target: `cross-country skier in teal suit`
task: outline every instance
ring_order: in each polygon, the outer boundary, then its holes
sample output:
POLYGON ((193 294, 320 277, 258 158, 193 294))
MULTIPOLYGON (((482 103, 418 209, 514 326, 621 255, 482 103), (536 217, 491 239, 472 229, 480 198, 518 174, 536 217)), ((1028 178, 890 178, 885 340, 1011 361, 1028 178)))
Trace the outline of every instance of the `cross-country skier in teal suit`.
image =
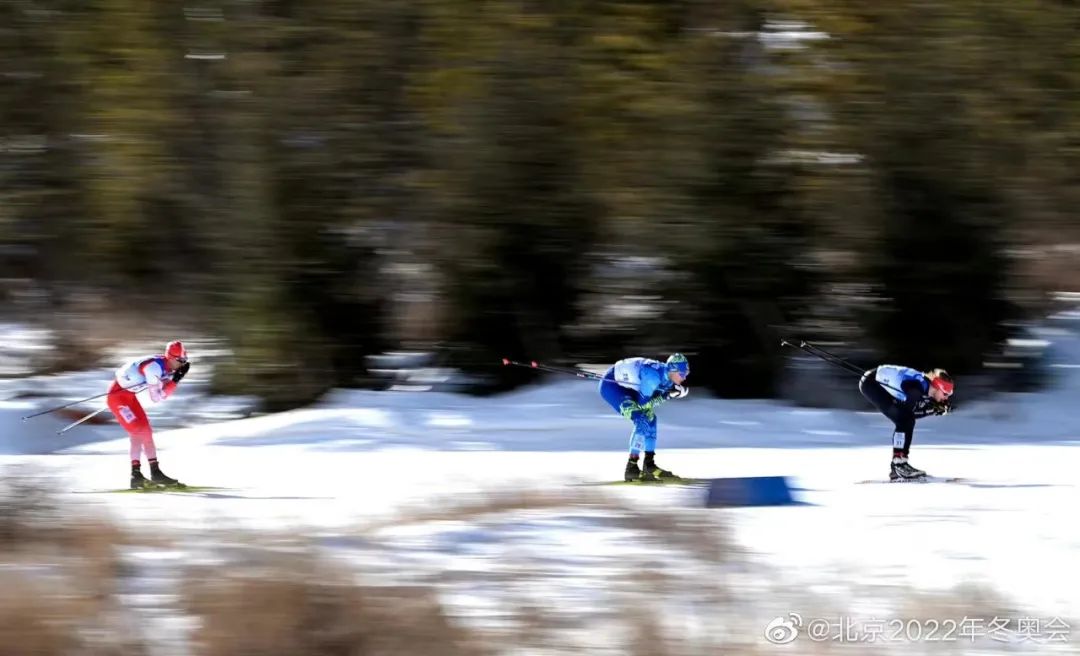
POLYGON ((687 396, 688 388, 683 384, 689 373, 689 362, 684 355, 675 352, 664 362, 640 357, 630 358, 618 361, 608 370, 599 384, 600 394, 617 413, 633 422, 629 459, 625 467, 624 480, 656 481, 665 478, 679 478, 670 472, 659 467, 654 462, 657 438, 656 408, 667 400, 687 396), (644 464, 639 468, 639 457, 643 450, 645 454, 644 464))

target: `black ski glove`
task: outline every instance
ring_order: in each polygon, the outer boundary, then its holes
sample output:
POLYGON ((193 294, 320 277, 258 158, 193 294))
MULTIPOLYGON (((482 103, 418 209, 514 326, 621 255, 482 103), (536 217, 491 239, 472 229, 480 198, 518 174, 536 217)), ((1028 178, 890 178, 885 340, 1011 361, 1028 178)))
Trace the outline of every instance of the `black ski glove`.
POLYGON ((954 407, 948 400, 943 402, 936 402, 933 404, 932 411, 934 415, 942 416, 954 411, 954 407))
POLYGON ((179 383, 182 379, 187 373, 190 367, 190 362, 184 362, 177 370, 173 372, 172 377, 173 383, 179 383))

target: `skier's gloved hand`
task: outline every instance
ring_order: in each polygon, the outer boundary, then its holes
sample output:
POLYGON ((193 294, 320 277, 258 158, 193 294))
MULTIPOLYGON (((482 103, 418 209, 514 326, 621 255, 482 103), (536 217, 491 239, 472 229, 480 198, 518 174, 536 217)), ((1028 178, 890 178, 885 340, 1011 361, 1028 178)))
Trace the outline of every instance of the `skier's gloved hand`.
POLYGON ((173 372, 172 377, 172 381, 178 384, 187 373, 190 367, 190 362, 184 362, 177 370, 173 372))
POLYGON ((671 390, 665 392, 665 399, 675 399, 682 398, 688 395, 689 391, 689 387, 678 384, 675 384, 671 390))
POLYGON ((947 414, 953 411, 954 409, 951 403, 947 401, 944 402, 934 403, 932 411, 934 415, 942 416, 947 414))
POLYGON ((651 414, 654 410, 667 401, 668 397, 663 393, 656 393, 646 402, 640 405, 639 408, 647 414, 651 414))

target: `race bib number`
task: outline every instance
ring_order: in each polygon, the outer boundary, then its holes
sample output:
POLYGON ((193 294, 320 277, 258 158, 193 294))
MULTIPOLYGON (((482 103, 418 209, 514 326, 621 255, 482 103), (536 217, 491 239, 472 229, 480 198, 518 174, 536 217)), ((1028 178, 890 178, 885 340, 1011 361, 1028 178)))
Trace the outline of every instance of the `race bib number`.
POLYGON ((130 423, 136 421, 136 416, 134 412, 127 406, 119 406, 119 413, 122 419, 126 422, 130 423))

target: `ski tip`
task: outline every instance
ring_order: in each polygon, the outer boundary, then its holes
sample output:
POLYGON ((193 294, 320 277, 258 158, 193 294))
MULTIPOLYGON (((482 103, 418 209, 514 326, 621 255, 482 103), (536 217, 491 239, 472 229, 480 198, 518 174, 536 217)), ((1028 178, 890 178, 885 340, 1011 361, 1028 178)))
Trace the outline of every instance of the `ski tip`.
POLYGON ((510 360, 507 358, 502 358, 502 360, 501 360, 503 365, 506 366, 510 365, 510 360))
POLYGON ((537 368, 538 366, 538 365, 537 361, 533 360, 535 361, 531 361, 531 365, 533 368, 537 368))

